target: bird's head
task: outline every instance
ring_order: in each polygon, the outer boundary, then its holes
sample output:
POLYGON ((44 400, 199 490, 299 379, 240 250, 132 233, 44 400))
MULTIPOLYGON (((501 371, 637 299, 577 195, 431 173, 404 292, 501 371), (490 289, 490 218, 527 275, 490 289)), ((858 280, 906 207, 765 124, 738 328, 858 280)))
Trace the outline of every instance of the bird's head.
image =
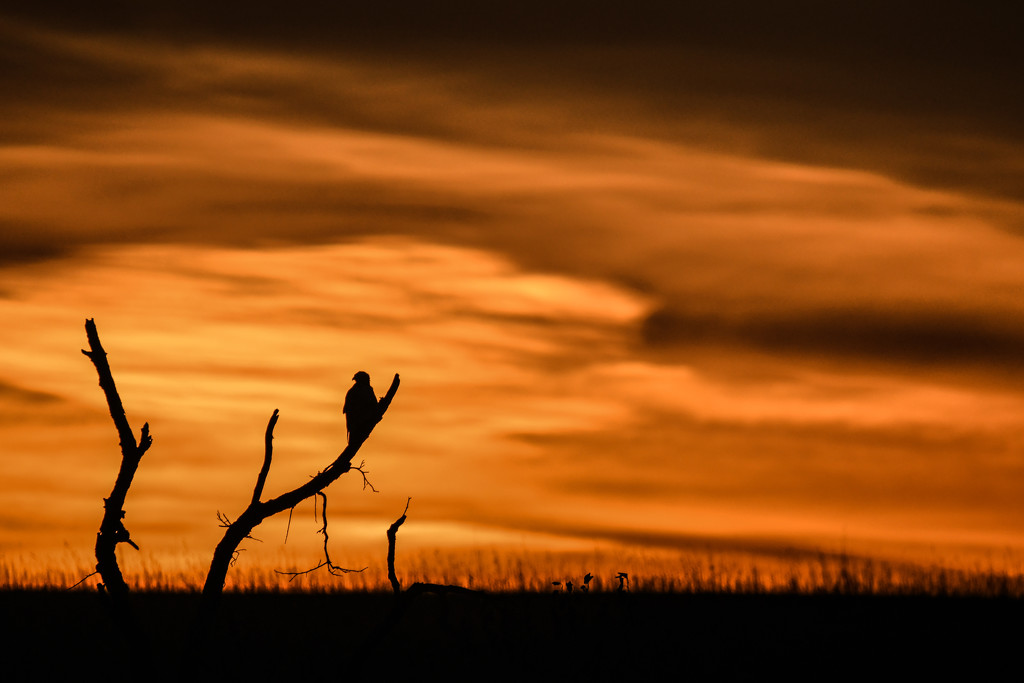
POLYGON ((356 383, 369 383, 370 377, 367 372, 363 371, 358 371, 353 377, 356 383))

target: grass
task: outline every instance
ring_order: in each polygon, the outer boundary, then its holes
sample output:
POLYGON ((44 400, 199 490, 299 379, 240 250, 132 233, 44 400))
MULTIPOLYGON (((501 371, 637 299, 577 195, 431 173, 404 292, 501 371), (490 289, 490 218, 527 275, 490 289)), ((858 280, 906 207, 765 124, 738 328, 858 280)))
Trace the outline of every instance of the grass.
MULTIPOLYGON (((785 555, 762 555, 705 551, 658 553, 623 550, 576 552, 506 552, 492 551, 398 553, 398 574, 405 585, 418 581, 457 585, 494 592, 509 593, 565 591, 569 581, 579 590, 587 573, 594 575, 588 587, 591 593, 614 592, 619 586, 618 573, 628 573, 630 591, 678 594, 738 594, 922 596, 1024 597, 1024 574, 1018 569, 989 567, 953 568, 903 561, 890 561, 839 554, 796 552, 785 555)), ((322 571, 290 580, 273 569, 292 571, 311 567, 315 558, 269 557, 243 554, 229 575, 228 591, 249 593, 260 592, 364 593, 391 591, 382 557, 351 558, 348 567, 366 567, 365 571, 336 577, 322 571)), ((205 580, 208 558, 152 558, 128 551, 121 555, 122 570, 134 590, 198 592, 205 580)), ((30 557, 0 559, 0 589, 58 589, 70 587, 93 570, 91 558, 67 556, 56 562, 30 557)), ((94 576, 76 590, 88 590, 100 580, 94 576)))
POLYGON ((92 569, 68 564, 34 573, 6 559, 0 566, 0 612, 11 625, 4 646, 19 655, 5 668, 13 680, 84 677, 87 668, 101 666, 108 680, 166 679, 293 680, 307 676, 356 680, 397 680, 423 676, 453 680, 642 680, 656 677, 747 678, 781 674, 793 679, 959 676, 981 679, 1015 665, 1024 586, 1020 572, 985 569, 954 569, 822 553, 759 557, 709 551, 665 554, 620 551, 576 553, 425 552, 398 556, 404 583, 420 580, 488 589, 483 595, 420 596, 393 626, 383 629, 397 604, 379 564, 360 574, 332 577, 323 572, 289 582, 265 566, 236 566, 208 652, 196 651, 187 641, 205 568, 200 560, 172 565, 125 554, 124 567, 140 627, 152 642, 149 660, 128 650, 92 580, 73 591, 64 588, 92 569), (564 590, 568 580, 578 587, 588 571, 594 575, 587 592, 564 590), (630 592, 617 592, 617 572, 629 573, 630 592))
POLYGON ((706 593, 598 592, 566 594, 505 592, 480 596, 421 596, 383 638, 373 638, 395 606, 395 597, 386 593, 233 592, 225 595, 211 648, 206 654, 191 648, 186 637, 198 598, 195 593, 137 592, 133 598, 140 625, 152 641, 152 659, 140 660, 126 648, 95 591, 0 591, 0 610, 19 625, 5 637, 7 651, 19 654, 4 667, 11 680, 86 678, 88 669, 103 669, 108 680, 297 680, 309 677, 354 680, 541 680, 650 680, 666 676, 717 680, 785 675, 787 680, 954 676, 984 679, 1016 664, 1021 604, 1018 600, 963 597, 706 593))

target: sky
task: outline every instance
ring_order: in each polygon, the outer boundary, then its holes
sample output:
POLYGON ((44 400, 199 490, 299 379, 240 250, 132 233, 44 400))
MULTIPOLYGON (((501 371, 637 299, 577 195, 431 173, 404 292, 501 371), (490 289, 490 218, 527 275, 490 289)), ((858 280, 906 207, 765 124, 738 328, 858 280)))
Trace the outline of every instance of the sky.
MULTIPOLYGON (((119 462, 117 438, 84 348, 84 320, 94 317, 134 430, 149 422, 154 438, 128 497, 126 526, 150 558, 208 557, 219 536, 216 512, 235 517, 246 505, 262 458, 263 429, 274 408, 280 410, 268 496, 296 487, 344 448, 343 401, 355 370, 368 371, 379 396, 398 372, 403 384, 389 412, 360 453, 377 494, 347 476, 330 487, 332 559, 383 543, 383 532, 413 498, 403 540, 422 548, 578 549, 606 546, 672 551, 696 546, 735 549, 854 549, 879 556, 923 547, 939 561, 983 561, 1024 550, 1024 389, 1024 98, 1018 82, 1024 56, 1009 10, 996 3, 759 3, 455 2, 380 2, 365 6, 190 2, 0 3, 0 317, 0 552, 8 563, 66 553, 87 557, 119 462)), ((296 510, 288 552, 317 561, 312 503, 296 510)), ((244 561, 259 569, 281 548, 286 521, 275 519, 244 561)))

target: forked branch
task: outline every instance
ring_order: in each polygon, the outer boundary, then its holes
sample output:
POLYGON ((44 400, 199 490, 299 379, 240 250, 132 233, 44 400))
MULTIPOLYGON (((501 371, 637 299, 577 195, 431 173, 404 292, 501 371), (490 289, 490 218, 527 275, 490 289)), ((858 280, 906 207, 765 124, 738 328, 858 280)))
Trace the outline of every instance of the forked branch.
POLYGON ((104 513, 97 539, 95 550, 97 561, 97 569, 108 592, 117 599, 127 595, 128 589, 118 565, 115 552, 117 544, 124 542, 138 549, 123 522, 125 515, 124 506, 126 497, 142 457, 152 444, 148 423, 144 424, 137 443, 128 421, 109 366, 107 355, 100 342, 94 320, 86 319, 85 327, 90 349, 81 352, 93 362, 99 378, 99 384, 105 395, 110 413, 118 433, 122 457, 120 467, 110 496, 104 499, 104 513))
POLYGON ((139 441, 135 439, 114 381, 110 367, 93 319, 86 319, 85 327, 90 349, 81 351, 93 363, 98 375, 99 384, 104 393, 110 414, 118 434, 121 453, 121 463, 110 496, 104 499, 104 511, 95 545, 96 571, 101 577, 102 587, 110 598, 110 605, 114 619, 130 644, 130 657, 138 664, 148 660, 148 642, 138 625, 129 602, 129 589, 117 562, 116 548, 119 543, 126 543, 138 551, 138 545, 132 540, 123 520, 126 514, 124 508, 127 495, 142 458, 152 444, 148 422, 142 426, 139 441))
MULTIPOLYGON (((273 430, 276 425, 278 414, 276 409, 269 422, 266 433, 264 465, 259 476, 253 498, 248 506, 236 520, 229 525, 221 541, 215 549, 209 572, 202 593, 200 621, 200 629, 205 630, 215 612, 217 603, 222 592, 230 562, 239 543, 248 536, 253 529, 269 517, 294 507, 299 503, 319 493, 345 473, 352 469, 351 462, 365 439, 351 441, 332 463, 299 487, 266 501, 259 501, 265 479, 263 469, 269 469, 272 453, 273 430)), ((390 405, 399 387, 400 377, 396 374, 385 396, 379 401, 377 414, 370 431, 380 421, 390 405)))

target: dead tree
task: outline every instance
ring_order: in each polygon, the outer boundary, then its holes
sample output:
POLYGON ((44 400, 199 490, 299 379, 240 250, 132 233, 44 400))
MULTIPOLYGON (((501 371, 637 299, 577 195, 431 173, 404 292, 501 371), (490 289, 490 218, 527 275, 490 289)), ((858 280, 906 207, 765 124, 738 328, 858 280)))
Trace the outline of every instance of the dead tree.
POLYGON ((401 584, 397 576, 395 568, 395 559, 397 532, 400 526, 406 521, 409 506, 411 502, 411 497, 410 497, 401 516, 389 527, 386 533, 388 544, 387 564, 389 581, 395 594, 401 594, 401 584))
POLYGON ((216 548, 202 593, 197 636, 204 638, 211 624, 221 595, 228 571, 235 557, 240 543, 265 519, 291 508, 322 491, 342 475, 352 469, 351 461, 376 424, 380 421, 390 405, 399 387, 400 379, 396 373, 389 389, 378 405, 378 414, 370 428, 361 438, 353 439, 330 465, 299 487, 266 501, 260 500, 272 457, 273 431, 278 419, 278 410, 274 411, 268 423, 265 438, 265 454, 263 463, 249 506, 232 522, 228 522, 222 539, 216 548))
POLYGON ((480 591, 459 586, 438 584, 426 582, 417 582, 412 584, 403 592, 402 588, 395 569, 395 558, 397 539, 397 531, 407 519, 408 509, 411 502, 410 496, 402 515, 387 529, 386 535, 388 542, 387 564, 388 570, 388 576, 394 593, 398 596, 404 596, 408 598, 425 593, 434 593, 442 595, 454 593, 480 595, 480 591))
POLYGON ((118 543, 126 543, 138 550, 124 524, 125 513, 124 509, 126 497, 142 457, 152 444, 148 423, 144 424, 137 443, 127 419, 124 408, 115 385, 105 351, 101 345, 93 318, 86 319, 85 327, 90 350, 81 350, 92 362, 99 376, 99 384, 104 392, 110 413, 118 433, 122 457, 120 467, 110 496, 104 499, 104 512, 95 546, 96 570, 101 576, 103 588, 109 596, 117 620, 132 638, 140 637, 127 601, 129 590, 118 564, 115 550, 118 543))
POLYGON ((390 641, 392 633, 418 596, 429 593, 444 596, 453 594, 481 597, 487 596, 485 592, 454 585, 447 585, 424 582, 416 582, 403 590, 395 568, 395 559, 398 529, 406 522, 411 498, 409 498, 402 514, 387 530, 386 535, 388 542, 387 565, 389 578, 395 598, 390 611, 378 625, 366 637, 358 650, 362 655, 354 664, 354 678, 361 680, 365 673, 365 667, 374 660, 374 656, 382 649, 390 651, 395 647, 390 641))
MULTIPOLYGON (((81 351, 93 362, 99 376, 99 383, 105 394, 110 412, 119 436, 122 461, 110 498, 104 498, 104 514, 98 534, 95 551, 97 560, 96 570, 101 576, 106 593, 110 595, 117 619, 133 644, 132 652, 142 654, 144 643, 127 601, 129 590, 118 565, 115 550, 118 543, 127 543, 138 550, 123 522, 125 500, 142 457, 152 444, 148 422, 143 426, 138 443, 129 424, 93 320, 87 318, 85 326, 90 349, 81 351)), ((294 507, 304 500, 318 494, 326 498, 323 490, 345 473, 353 469, 351 462, 362 445, 387 411, 399 387, 400 376, 396 373, 387 392, 377 405, 377 412, 366 429, 351 437, 345 449, 324 469, 304 484, 275 498, 265 501, 260 501, 272 461, 274 429, 280 414, 275 408, 266 428, 264 458, 249 505, 233 523, 224 516, 225 535, 215 550, 200 601, 198 627, 194 635, 204 640, 221 595, 228 571, 242 540, 249 537, 253 529, 269 517, 294 507)), ((326 508, 324 514, 325 556, 326 552, 326 508)))

